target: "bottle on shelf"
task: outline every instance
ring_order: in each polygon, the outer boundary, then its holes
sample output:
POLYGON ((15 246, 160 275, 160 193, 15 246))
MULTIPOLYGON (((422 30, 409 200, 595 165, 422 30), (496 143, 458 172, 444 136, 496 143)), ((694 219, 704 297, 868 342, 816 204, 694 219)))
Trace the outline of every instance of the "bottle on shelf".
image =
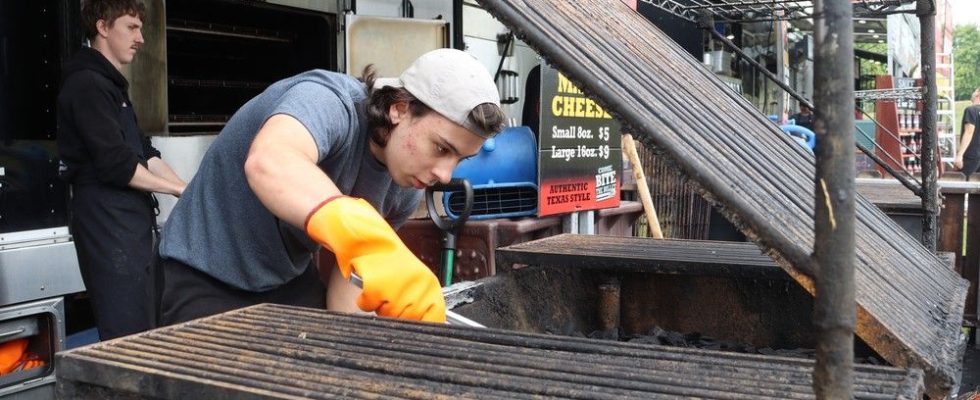
POLYGON ((910 157, 907 164, 907 170, 912 173, 920 172, 919 171, 919 161, 917 157, 910 157))

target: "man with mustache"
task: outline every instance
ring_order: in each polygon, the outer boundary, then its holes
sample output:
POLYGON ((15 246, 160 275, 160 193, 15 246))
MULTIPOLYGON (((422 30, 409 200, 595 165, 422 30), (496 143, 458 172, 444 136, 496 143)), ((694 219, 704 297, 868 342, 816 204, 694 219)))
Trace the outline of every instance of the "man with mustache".
POLYGON ((132 103, 127 95, 128 83, 120 71, 121 67, 132 62, 137 51, 144 41, 141 30, 146 6, 139 0, 86 0, 82 5, 81 20, 91 47, 82 47, 64 67, 62 87, 57 100, 58 135, 57 139, 62 165, 62 175, 71 185, 70 224, 81 272, 94 312, 101 339, 105 340, 150 329, 155 323, 152 285, 156 202, 152 192, 180 196, 186 185, 162 159, 138 126, 132 103))

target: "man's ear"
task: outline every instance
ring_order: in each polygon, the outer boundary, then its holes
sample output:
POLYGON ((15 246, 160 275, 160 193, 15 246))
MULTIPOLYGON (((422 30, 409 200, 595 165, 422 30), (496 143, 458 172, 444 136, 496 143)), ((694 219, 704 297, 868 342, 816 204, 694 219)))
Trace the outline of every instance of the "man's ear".
POLYGON ((405 101, 400 101, 392 104, 389 108, 389 118, 392 124, 396 125, 410 116, 409 104, 405 101))
POLYGON ((97 31, 100 36, 108 36, 108 32, 110 27, 108 23, 103 19, 100 19, 96 21, 96 27, 97 31))

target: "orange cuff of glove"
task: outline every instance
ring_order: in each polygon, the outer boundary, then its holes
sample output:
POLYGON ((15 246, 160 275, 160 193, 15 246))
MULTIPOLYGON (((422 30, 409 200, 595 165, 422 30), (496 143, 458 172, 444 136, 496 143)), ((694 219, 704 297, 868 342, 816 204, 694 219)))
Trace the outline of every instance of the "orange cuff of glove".
POLYGON ((325 200, 307 216, 305 230, 310 237, 329 248, 336 256, 338 266, 345 278, 349 279, 354 270, 352 262, 357 256, 379 252, 392 251, 391 247, 401 243, 395 232, 374 208, 366 200, 347 196, 334 196, 325 200))

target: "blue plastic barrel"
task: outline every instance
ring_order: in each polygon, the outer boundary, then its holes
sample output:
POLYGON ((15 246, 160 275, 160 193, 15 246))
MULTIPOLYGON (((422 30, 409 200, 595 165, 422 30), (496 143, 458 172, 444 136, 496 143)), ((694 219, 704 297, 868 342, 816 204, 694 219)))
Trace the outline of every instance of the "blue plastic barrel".
MULTIPOLYGON (((477 155, 461 162, 454 171, 453 177, 467 179, 474 189, 474 200, 473 209, 469 219, 483 219, 528 216, 537 214, 537 144, 533 133, 527 126, 506 128, 493 138, 486 140, 477 155)), ((464 201, 462 192, 451 192, 444 195, 443 204, 448 216, 455 219, 458 215, 456 211, 464 201)))
POLYGON ((797 138, 801 138, 803 143, 808 149, 812 151, 815 147, 815 133, 811 130, 802 126, 796 125, 789 124, 785 125, 781 125, 780 128, 785 132, 797 138))

